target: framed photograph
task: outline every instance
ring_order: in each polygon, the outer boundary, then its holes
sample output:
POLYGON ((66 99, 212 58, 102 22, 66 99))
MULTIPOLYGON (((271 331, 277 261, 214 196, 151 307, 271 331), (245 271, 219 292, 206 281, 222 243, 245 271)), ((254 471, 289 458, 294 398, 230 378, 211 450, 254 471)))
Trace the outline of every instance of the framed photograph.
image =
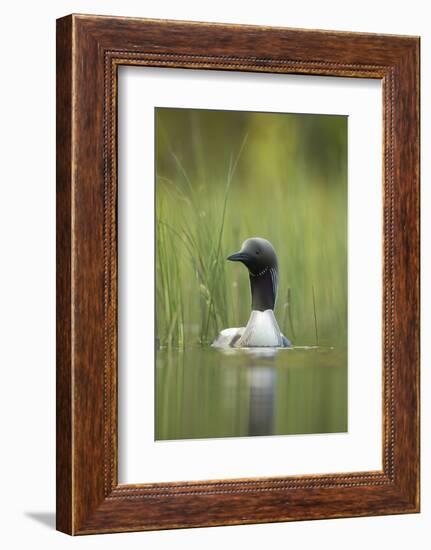
POLYGON ((419 512, 419 37, 75 15, 57 20, 57 528, 68 535, 419 512))

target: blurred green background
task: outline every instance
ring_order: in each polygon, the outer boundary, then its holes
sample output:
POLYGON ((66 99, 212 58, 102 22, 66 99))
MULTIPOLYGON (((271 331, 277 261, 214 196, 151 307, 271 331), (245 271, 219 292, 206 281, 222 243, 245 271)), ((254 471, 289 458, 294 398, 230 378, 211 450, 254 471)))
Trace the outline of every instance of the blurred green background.
POLYGON ((281 329, 295 345, 347 346, 347 116, 290 114, 163 108, 156 108, 156 335, 158 346, 186 347, 197 343, 209 344, 222 328, 246 325, 250 312, 250 294, 248 276, 245 267, 225 261, 226 256, 238 250, 245 239, 254 236, 264 237, 274 245, 279 259, 280 283, 275 313, 281 329))

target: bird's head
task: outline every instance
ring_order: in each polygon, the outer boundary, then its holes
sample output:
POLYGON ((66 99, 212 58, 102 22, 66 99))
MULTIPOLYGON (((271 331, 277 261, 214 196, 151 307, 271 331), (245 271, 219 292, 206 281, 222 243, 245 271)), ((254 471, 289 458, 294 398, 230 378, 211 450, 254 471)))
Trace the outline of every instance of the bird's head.
POLYGON ((276 270, 278 269, 278 263, 276 254, 273 246, 268 240, 257 237, 247 239, 243 244, 240 251, 229 256, 227 259, 231 261, 238 261, 243 263, 248 269, 252 276, 257 276, 271 269, 276 270))

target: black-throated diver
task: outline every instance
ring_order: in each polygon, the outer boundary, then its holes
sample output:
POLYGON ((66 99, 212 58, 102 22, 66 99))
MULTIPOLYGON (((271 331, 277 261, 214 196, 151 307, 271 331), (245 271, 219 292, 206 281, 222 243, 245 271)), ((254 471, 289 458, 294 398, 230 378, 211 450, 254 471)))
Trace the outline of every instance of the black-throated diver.
POLYGON ((290 347, 291 343, 281 332, 277 323, 274 312, 278 286, 278 260, 272 244, 266 239, 256 237, 247 239, 243 244, 240 251, 229 256, 228 260, 241 262, 248 268, 252 300, 252 311, 246 327, 223 329, 211 345, 221 348, 233 347, 237 348, 244 347, 290 347))

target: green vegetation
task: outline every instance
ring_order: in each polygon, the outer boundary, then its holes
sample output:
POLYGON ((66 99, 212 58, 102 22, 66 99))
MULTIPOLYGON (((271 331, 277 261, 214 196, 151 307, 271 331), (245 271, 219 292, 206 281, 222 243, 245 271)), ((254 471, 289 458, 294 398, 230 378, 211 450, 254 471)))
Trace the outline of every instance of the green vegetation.
POLYGON ((279 257, 280 277, 279 293, 275 312, 281 329, 297 345, 315 345, 347 347, 347 118, 339 116, 260 113, 175 109, 156 109, 156 328, 159 347, 181 347, 210 343, 222 328, 245 325, 250 313, 250 295, 247 271, 242 265, 226 262, 226 256, 238 250, 245 239, 255 235, 272 241, 279 257))

